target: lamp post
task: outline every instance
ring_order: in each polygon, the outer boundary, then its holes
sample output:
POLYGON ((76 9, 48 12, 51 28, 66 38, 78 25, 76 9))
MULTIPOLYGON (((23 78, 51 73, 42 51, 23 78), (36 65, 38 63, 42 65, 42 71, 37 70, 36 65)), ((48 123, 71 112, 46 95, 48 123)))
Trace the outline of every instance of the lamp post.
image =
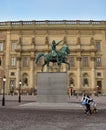
POLYGON ((18 101, 20 104, 21 100, 21 91, 20 93, 21 89, 21 85, 22 83, 20 79, 19 84, 19 97, 18 101))
POLYGON ((6 77, 4 75, 3 80, 3 93, 2 102, 2 106, 5 106, 5 87, 6 77))

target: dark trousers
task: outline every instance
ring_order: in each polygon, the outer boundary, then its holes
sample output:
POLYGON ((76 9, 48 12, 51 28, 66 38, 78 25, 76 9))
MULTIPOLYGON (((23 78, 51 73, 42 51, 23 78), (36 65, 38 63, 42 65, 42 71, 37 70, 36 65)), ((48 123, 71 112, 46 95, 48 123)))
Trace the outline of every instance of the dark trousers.
POLYGON ((86 106, 86 115, 88 111, 90 113, 88 114, 92 114, 90 106, 91 105, 87 103, 86 106))

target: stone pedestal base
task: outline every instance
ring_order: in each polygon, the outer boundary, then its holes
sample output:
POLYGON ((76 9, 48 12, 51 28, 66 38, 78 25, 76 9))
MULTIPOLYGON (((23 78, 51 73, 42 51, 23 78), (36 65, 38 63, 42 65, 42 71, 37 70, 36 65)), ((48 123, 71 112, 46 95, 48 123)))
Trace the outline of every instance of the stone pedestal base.
POLYGON ((59 103, 63 103, 67 102, 67 77, 66 73, 62 72, 46 72, 48 73, 44 72, 38 72, 37 75, 37 101, 40 102, 46 102, 59 103))

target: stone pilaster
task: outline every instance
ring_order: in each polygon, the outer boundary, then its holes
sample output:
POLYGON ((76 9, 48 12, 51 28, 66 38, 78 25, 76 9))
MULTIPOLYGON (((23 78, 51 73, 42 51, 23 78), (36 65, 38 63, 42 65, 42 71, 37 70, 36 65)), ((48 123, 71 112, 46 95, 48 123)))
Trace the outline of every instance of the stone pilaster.
POLYGON ((4 76, 5 74, 7 81, 6 79, 5 90, 8 94, 9 90, 9 81, 11 80, 8 79, 9 75, 9 69, 10 61, 10 56, 9 58, 10 54, 11 38, 11 32, 9 30, 7 33, 7 40, 5 40, 9 42, 7 43, 6 44, 6 51, 5 55, 6 59, 5 60, 5 66, 6 64, 5 68, 6 66, 5 71, 4 76))
POLYGON ((81 64, 81 57, 79 55, 77 58, 77 66, 78 64, 77 70, 77 74, 78 78, 77 76, 78 80, 78 88, 77 86, 78 90, 82 87, 82 77, 81 64))
POLYGON ((91 83, 92 81, 91 86, 92 91, 95 87, 96 85, 95 78, 96 80, 95 73, 95 57, 91 57, 91 68, 92 66, 91 73, 91 80, 92 78, 91 83))
POLYGON ((17 89, 19 85, 19 81, 21 80, 21 57, 17 57, 17 71, 16 78, 17 76, 16 81, 16 87, 17 89))
POLYGON ((35 87, 34 84, 34 57, 31 57, 31 64, 30 77, 30 88, 34 88, 35 87))

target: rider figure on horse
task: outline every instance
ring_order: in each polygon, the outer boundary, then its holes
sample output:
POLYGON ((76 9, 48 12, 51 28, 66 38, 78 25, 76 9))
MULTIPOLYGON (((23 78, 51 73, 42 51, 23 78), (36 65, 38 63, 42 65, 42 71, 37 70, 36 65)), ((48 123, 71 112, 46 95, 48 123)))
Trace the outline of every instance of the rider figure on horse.
POLYGON ((52 42, 52 48, 51 46, 52 50, 52 56, 53 58, 56 57, 58 63, 59 60, 58 59, 58 54, 56 48, 56 47, 59 43, 63 41, 64 40, 62 40, 57 43, 56 43, 54 39, 52 42))

